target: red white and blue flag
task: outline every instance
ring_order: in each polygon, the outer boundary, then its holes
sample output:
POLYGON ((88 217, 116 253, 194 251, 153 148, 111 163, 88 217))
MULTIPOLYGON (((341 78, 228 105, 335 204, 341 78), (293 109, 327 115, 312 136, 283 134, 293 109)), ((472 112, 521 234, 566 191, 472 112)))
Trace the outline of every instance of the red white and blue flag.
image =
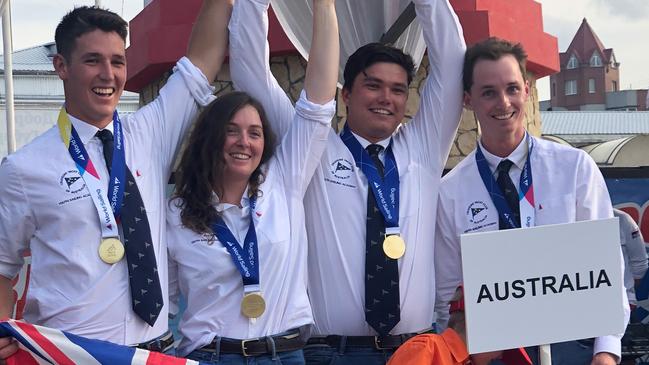
POLYGON ((72 365, 76 364, 87 365, 103 364, 124 365, 200 365, 204 364, 196 361, 178 358, 160 353, 119 345, 104 341, 89 339, 53 329, 30 324, 12 319, 0 322, 0 337, 13 337, 19 342, 19 351, 7 360, 7 365, 72 365))

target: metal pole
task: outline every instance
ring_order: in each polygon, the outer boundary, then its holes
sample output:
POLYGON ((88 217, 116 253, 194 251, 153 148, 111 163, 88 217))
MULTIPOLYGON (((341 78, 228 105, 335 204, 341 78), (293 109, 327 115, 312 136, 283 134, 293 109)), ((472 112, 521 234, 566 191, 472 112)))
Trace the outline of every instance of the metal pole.
POLYGON ((11 19, 11 7, 10 0, 5 0, 3 4, 4 6, 4 11, 2 15, 3 42, 4 58, 4 68, 6 103, 7 140, 7 150, 9 154, 16 150, 15 127, 14 93, 13 88, 13 77, 12 54, 13 49, 12 42, 11 19))
POLYGON ((543 345, 539 346, 539 350, 540 364, 543 365, 550 365, 552 364, 551 355, 551 347, 548 343, 548 345, 543 345))

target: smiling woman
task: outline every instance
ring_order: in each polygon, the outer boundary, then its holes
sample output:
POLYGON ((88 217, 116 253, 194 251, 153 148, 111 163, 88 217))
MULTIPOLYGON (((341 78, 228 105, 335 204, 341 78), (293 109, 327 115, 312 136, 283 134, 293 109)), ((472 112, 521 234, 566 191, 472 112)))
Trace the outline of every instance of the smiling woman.
MULTIPOLYGON (((179 331, 183 336, 177 352, 191 359, 208 363, 247 364, 251 355, 261 363, 280 362, 284 364, 296 365, 304 363, 302 352, 313 318, 306 290, 306 236, 303 196, 324 151, 334 112, 338 53, 338 31, 333 0, 314 0, 314 35, 304 83, 305 87, 296 106, 296 114, 281 142, 277 144, 261 104, 246 93, 235 92, 220 97, 209 105, 199 117, 182 157, 177 173, 176 189, 168 208, 167 227, 170 279, 170 301, 175 302, 181 292, 187 300, 187 307, 179 324, 179 331)), ((242 3, 252 0, 237 0, 235 7, 242 3)))

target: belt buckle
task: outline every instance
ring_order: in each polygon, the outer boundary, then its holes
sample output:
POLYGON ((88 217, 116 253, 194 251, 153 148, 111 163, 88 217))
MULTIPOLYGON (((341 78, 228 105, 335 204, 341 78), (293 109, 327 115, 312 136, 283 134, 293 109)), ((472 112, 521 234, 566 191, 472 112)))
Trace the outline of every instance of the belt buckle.
POLYGON ((241 344, 242 354, 244 357, 254 356, 252 354, 248 354, 246 351, 246 343, 249 342, 255 341, 257 340, 247 339, 243 339, 245 340, 241 340, 241 344))
POLYGON ((162 344, 160 339, 155 339, 147 346, 149 351, 161 352, 162 350, 162 344))
POLYGON ((380 336, 374 336, 374 344, 376 349, 379 350, 391 350, 391 348, 387 347, 383 347, 380 343, 380 336))

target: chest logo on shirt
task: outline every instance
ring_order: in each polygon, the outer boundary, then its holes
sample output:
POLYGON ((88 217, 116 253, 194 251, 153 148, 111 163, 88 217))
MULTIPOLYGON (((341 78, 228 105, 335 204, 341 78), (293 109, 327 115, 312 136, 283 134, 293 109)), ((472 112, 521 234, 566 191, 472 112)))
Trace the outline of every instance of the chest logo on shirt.
POLYGON ((331 163, 331 167, 330 171, 332 175, 339 179, 348 179, 351 175, 353 171, 353 166, 351 162, 344 158, 340 158, 331 163))
POLYGON ((480 223, 487 219, 488 213, 488 207, 484 202, 480 201, 476 201, 471 203, 467 209, 466 213, 468 218, 470 222, 475 224, 480 223))
POLYGON ((85 182, 77 170, 71 170, 64 173, 60 178, 59 183, 62 188, 67 192, 73 194, 79 193, 84 190, 86 186, 85 182))

